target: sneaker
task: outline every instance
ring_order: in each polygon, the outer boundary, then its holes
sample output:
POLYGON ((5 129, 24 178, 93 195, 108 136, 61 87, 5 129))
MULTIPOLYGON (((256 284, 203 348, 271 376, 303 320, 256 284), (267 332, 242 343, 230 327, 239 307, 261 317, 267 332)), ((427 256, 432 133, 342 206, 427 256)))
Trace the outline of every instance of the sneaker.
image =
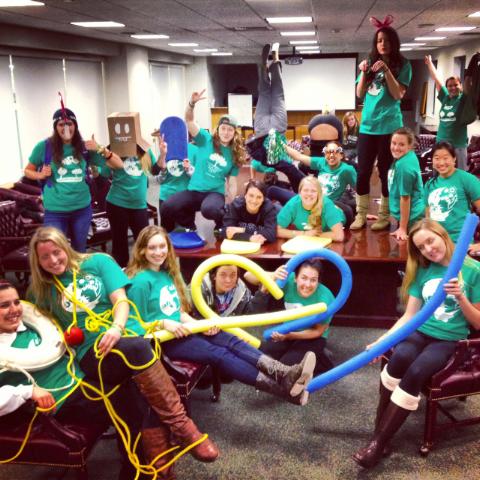
POLYGON ((267 67, 268 67, 268 60, 270 53, 271 49, 271 45, 269 44, 265 44, 262 49, 262 56, 261 54, 262 60, 262 66, 267 67))
POLYGON ((289 393, 292 397, 296 397, 305 391, 307 385, 313 377, 313 373, 316 363, 316 357, 314 352, 309 351, 305 355, 301 363, 298 364, 291 367, 290 371, 286 374, 282 381, 286 389, 290 387, 289 393))

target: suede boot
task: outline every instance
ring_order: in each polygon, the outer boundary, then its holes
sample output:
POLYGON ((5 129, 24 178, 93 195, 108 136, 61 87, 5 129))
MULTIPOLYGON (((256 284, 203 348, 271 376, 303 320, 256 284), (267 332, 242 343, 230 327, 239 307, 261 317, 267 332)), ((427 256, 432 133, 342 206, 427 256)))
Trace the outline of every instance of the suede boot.
POLYGON ((378 220, 371 225, 371 230, 376 231, 383 230, 389 228, 390 224, 390 220, 389 201, 388 197, 381 196, 381 200, 378 215, 378 220))
POLYGON ((316 364, 316 355, 312 352, 307 352, 300 363, 292 366, 288 366, 266 355, 261 355, 256 365, 259 371, 272 378, 287 392, 292 396, 296 396, 303 392, 306 386, 313 376, 313 372, 316 364))
POLYGON ((297 396, 292 396, 287 389, 286 389, 280 384, 269 376, 259 371, 256 381, 255 386, 256 389, 273 395, 286 400, 291 403, 297 405, 305 405, 308 401, 309 393, 305 390, 301 391, 297 396))
MULTIPOLYGON (((200 439, 202 435, 192 420, 187 416, 178 394, 169 376, 159 360, 151 366, 133 377, 134 380, 141 393, 145 398, 162 423, 167 426, 183 447, 190 445, 200 439)), ((208 438, 189 451, 198 460, 205 462, 213 462, 219 456, 219 451, 213 442, 208 438)))
MULTIPOLYGON (((157 427, 144 429, 142 432, 142 440, 143 452, 147 462, 150 463, 160 454, 170 449, 172 446, 169 441, 170 437, 170 431, 164 425, 157 427)), ((174 473, 174 463, 169 467, 157 472, 157 480, 176 480, 176 476, 174 473)), ((158 470, 173 458, 173 453, 170 453, 159 458, 154 464, 154 468, 158 470)))
POLYGON ((369 205, 369 194, 364 195, 360 195, 356 194, 356 208, 357 212, 354 220, 350 226, 350 230, 358 230, 366 226, 367 220, 367 216, 369 205))

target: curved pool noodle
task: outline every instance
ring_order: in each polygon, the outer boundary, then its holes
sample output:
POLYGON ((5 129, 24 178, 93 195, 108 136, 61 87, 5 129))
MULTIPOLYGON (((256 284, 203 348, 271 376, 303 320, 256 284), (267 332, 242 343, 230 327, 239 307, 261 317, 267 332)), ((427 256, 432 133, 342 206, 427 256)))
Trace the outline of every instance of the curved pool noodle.
POLYGON ((393 332, 368 350, 366 350, 338 366, 314 378, 308 385, 306 390, 311 393, 347 375, 369 363, 375 358, 381 355, 404 339, 420 327, 434 312, 439 307, 446 297, 443 287, 445 283, 451 279, 456 277, 461 268, 469 246, 479 220, 475 214, 469 214, 466 218, 462 229, 454 252, 449 265, 445 274, 431 299, 404 325, 393 332))
MULTIPOLYGON (((313 315, 285 323, 279 326, 267 329, 263 334, 263 338, 267 340, 271 338, 272 333, 275 331, 284 334, 297 330, 308 328, 315 324, 320 323, 333 315, 344 305, 350 294, 352 287, 352 274, 348 264, 338 253, 325 249, 311 249, 296 255, 289 260, 285 266, 289 276, 301 264, 306 260, 313 258, 321 258, 331 261, 340 271, 342 281, 340 289, 333 302, 328 306, 326 311, 318 315, 313 315)), ((278 280, 277 283, 280 288, 285 287, 288 277, 284 280, 278 280)))

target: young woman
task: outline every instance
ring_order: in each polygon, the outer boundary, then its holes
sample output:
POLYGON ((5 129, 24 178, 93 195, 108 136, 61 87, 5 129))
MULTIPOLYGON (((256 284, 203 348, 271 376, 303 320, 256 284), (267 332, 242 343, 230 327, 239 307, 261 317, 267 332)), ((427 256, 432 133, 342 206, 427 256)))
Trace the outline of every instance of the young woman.
MULTIPOLYGON (((131 282, 111 257, 105 254, 80 254, 72 249, 64 235, 53 227, 42 227, 37 230, 31 239, 29 252, 32 277, 29 294, 40 309, 58 319, 65 332, 73 325, 82 329, 84 340, 75 348, 77 361, 87 376, 99 380, 99 373, 106 383, 116 385, 132 379, 143 396, 159 419, 183 445, 188 445, 200 439, 202 435, 190 418, 186 414, 176 390, 164 368, 153 352, 148 341, 140 337, 122 337, 129 313, 125 288, 131 282), (127 358, 128 364, 119 355, 110 352, 113 348, 120 351, 127 358), (78 308, 75 303, 75 298, 83 304, 78 308), (99 322, 98 314, 104 319, 105 323, 99 322), (111 313, 111 324, 107 319, 111 313)), ((200 461, 214 461, 218 455, 218 449, 207 439, 190 451, 200 461)), ((158 432, 152 441, 167 445, 169 431, 158 432)), ((151 444, 152 451, 160 452, 151 444)))
MULTIPOLYGON (((292 274, 288 275, 285 266, 281 266, 272 274, 275 280, 288 280, 284 288, 284 297, 277 302, 265 289, 258 290, 251 303, 250 309, 256 312, 275 311, 283 309, 291 309, 323 302, 329 305, 334 299, 332 292, 321 283, 321 263, 317 258, 304 261, 292 274)), ((271 340, 262 342, 261 349, 264 353, 288 365, 293 365, 308 351, 314 352, 317 360, 314 376, 331 369, 334 365, 325 350, 329 331, 330 317, 323 322, 306 329, 285 334, 273 331, 271 340)), ((256 279, 248 272, 245 277, 249 282, 258 283, 256 279)))
POLYGON ((480 214, 480 180, 475 176, 463 170, 456 168, 455 164, 456 160, 454 147, 449 142, 439 142, 433 147, 432 154, 433 167, 439 175, 427 181, 425 185, 425 199, 427 210, 427 216, 440 223, 447 231, 454 242, 456 242, 466 217, 472 206, 480 214))
MULTIPOLYGON (((188 314, 190 307, 185 286, 178 265, 174 250, 166 232, 160 227, 150 226, 143 230, 133 248, 132 259, 127 269, 127 273, 132 279, 128 293, 129 297, 136 305, 143 320, 147 322, 161 320, 161 327, 173 333, 176 339, 161 344, 165 353, 171 358, 176 358, 215 365, 223 373, 257 389, 282 397, 293 403, 304 405, 309 395, 303 390, 310 379, 315 365, 315 356, 310 352, 305 355, 301 363, 292 367, 288 367, 268 357, 233 335, 214 328, 202 334, 193 335, 183 323, 195 320, 188 314)), ((130 319, 126 328, 144 335, 145 331, 138 321, 130 319)), ((235 285, 232 274, 225 283, 229 285, 232 299, 235 285)), ((223 272, 216 271, 216 278, 223 277, 223 272)), ((227 291, 224 296, 229 296, 227 291)), ((218 267, 224 269, 228 267, 218 267)))
MULTIPOLYGON (((44 224, 54 226, 69 236, 74 248, 81 252, 85 252, 88 233, 92 216, 91 197, 90 190, 86 180, 88 175, 88 163, 100 166, 105 164, 105 160, 97 153, 96 143, 92 140, 84 142, 78 129, 78 124, 74 112, 69 109, 58 109, 53 116, 53 134, 46 140, 42 140, 34 147, 24 172, 26 177, 43 183, 43 199, 45 210, 44 224)), ((107 159, 107 164, 113 164, 107 159)))
POLYGON ((237 128, 237 121, 231 116, 225 115, 220 118, 219 123, 213 135, 198 126, 194 119, 194 109, 197 102, 202 100, 205 90, 198 92, 193 92, 189 101, 185 114, 188 131, 198 149, 195 168, 186 191, 177 193, 168 198, 161 206, 161 224, 169 232, 174 230, 176 223, 188 229, 195 230, 195 214, 199 209, 205 218, 214 220, 216 230, 221 228, 224 214, 225 198, 225 183, 230 181, 230 177, 237 177, 239 169, 245 161, 245 155, 242 138, 237 128))
MULTIPOLYGON (((444 367, 455 350, 457 341, 466 338, 469 333, 469 327, 480 329, 480 263, 467 257, 458 278, 452 279, 445 285, 444 289, 447 296, 444 302, 419 329, 397 345, 390 360, 381 374, 380 396, 376 415, 374 436, 368 445, 357 452, 353 457, 355 461, 365 468, 373 467, 381 458, 385 446, 404 422, 410 413, 418 408, 420 398, 419 394, 432 376, 444 367)), ((445 229, 438 223, 430 219, 424 219, 413 225, 408 238, 408 255, 406 271, 402 287, 403 296, 406 301, 406 311, 390 330, 377 341, 394 331, 409 321, 433 295, 450 262, 454 246, 445 229)))
POLYGON ((439 77, 430 55, 426 55, 424 59, 429 71, 431 77, 435 82, 436 88, 438 93, 437 97, 441 104, 439 116, 439 123, 436 142, 447 141, 453 145, 455 149, 455 156, 457 160, 457 167, 463 170, 467 171, 467 146, 468 142, 467 129, 467 125, 461 123, 457 117, 460 113, 459 108, 461 104, 463 94, 461 81, 458 76, 452 76, 447 79, 444 86, 439 77))
POLYGON ((343 146, 345 157, 348 160, 357 163, 357 147, 359 132, 359 123, 357 118, 354 112, 350 111, 346 112, 342 120, 343 128, 343 146))
POLYGON ((270 243, 276 241, 276 222, 277 210, 275 206, 266 196, 266 188, 263 183, 250 180, 247 184, 244 197, 237 197, 232 203, 227 206, 227 211, 223 220, 222 238, 255 242, 262 244, 266 242, 270 243))
POLYGON ((307 176, 300 182, 299 189, 299 194, 290 199, 279 212, 277 216, 277 238, 292 238, 299 235, 316 236, 320 236, 330 238, 336 242, 342 242, 344 238, 343 226, 345 218, 341 210, 327 197, 323 195, 321 186, 318 179, 311 176, 307 176), (292 229, 288 228, 293 225, 292 229))
POLYGON ((382 186, 382 195, 378 219, 372 226, 372 230, 380 230, 388 228, 389 222, 388 183, 387 178, 392 159, 390 148, 390 135, 397 129, 403 127, 403 120, 400 108, 400 101, 403 97, 411 80, 412 72, 410 62, 403 57, 400 52, 400 41, 397 33, 391 26, 381 26, 374 36, 372 49, 368 59, 362 61, 359 66, 360 73, 357 79, 356 96, 364 100, 358 143, 357 215, 350 228, 354 230, 362 228, 366 225, 369 202, 370 178, 376 158, 382 186))
POLYGON ((389 202, 390 213, 398 222, 398 229, 391 233, 397 240, 406 240, 409 227, 419 220, 424 217, 425 208, 423 194, 423 185, 420 167, 418 159, 413 150, 415 139, 413 132, 407 128, 401 128, 394 132, 391 139, 391 152, 394 160, 388 174, 389 202))
POLYGON ((286 151, 293 159, 298 161, 309 167, 313 172, 318 172, 318 179, 322 186, 323 194, 332 200, 344 213, 347 220, 347 227, 352 222, 355 211, 355 203, 350 192, 346 190, 348 186, 354 188, 357 181, 357 173, 354 167, 344 162, 344 154, 343 149, 338 141, 329 141, 323 149, 323 157, 309 156, 301 153, 287 146, 286 151))

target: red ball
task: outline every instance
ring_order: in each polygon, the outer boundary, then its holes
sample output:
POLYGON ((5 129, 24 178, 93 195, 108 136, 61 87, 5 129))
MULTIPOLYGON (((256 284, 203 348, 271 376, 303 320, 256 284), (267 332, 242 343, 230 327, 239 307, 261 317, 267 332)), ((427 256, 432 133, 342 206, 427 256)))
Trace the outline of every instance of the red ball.
POLYGON ((76 346, 82 344, 84 341, 84 335, 83 330, 78 327, 75 327, 75 326, 64 332, 64 338, 66 342, 69 346, 76 346))

